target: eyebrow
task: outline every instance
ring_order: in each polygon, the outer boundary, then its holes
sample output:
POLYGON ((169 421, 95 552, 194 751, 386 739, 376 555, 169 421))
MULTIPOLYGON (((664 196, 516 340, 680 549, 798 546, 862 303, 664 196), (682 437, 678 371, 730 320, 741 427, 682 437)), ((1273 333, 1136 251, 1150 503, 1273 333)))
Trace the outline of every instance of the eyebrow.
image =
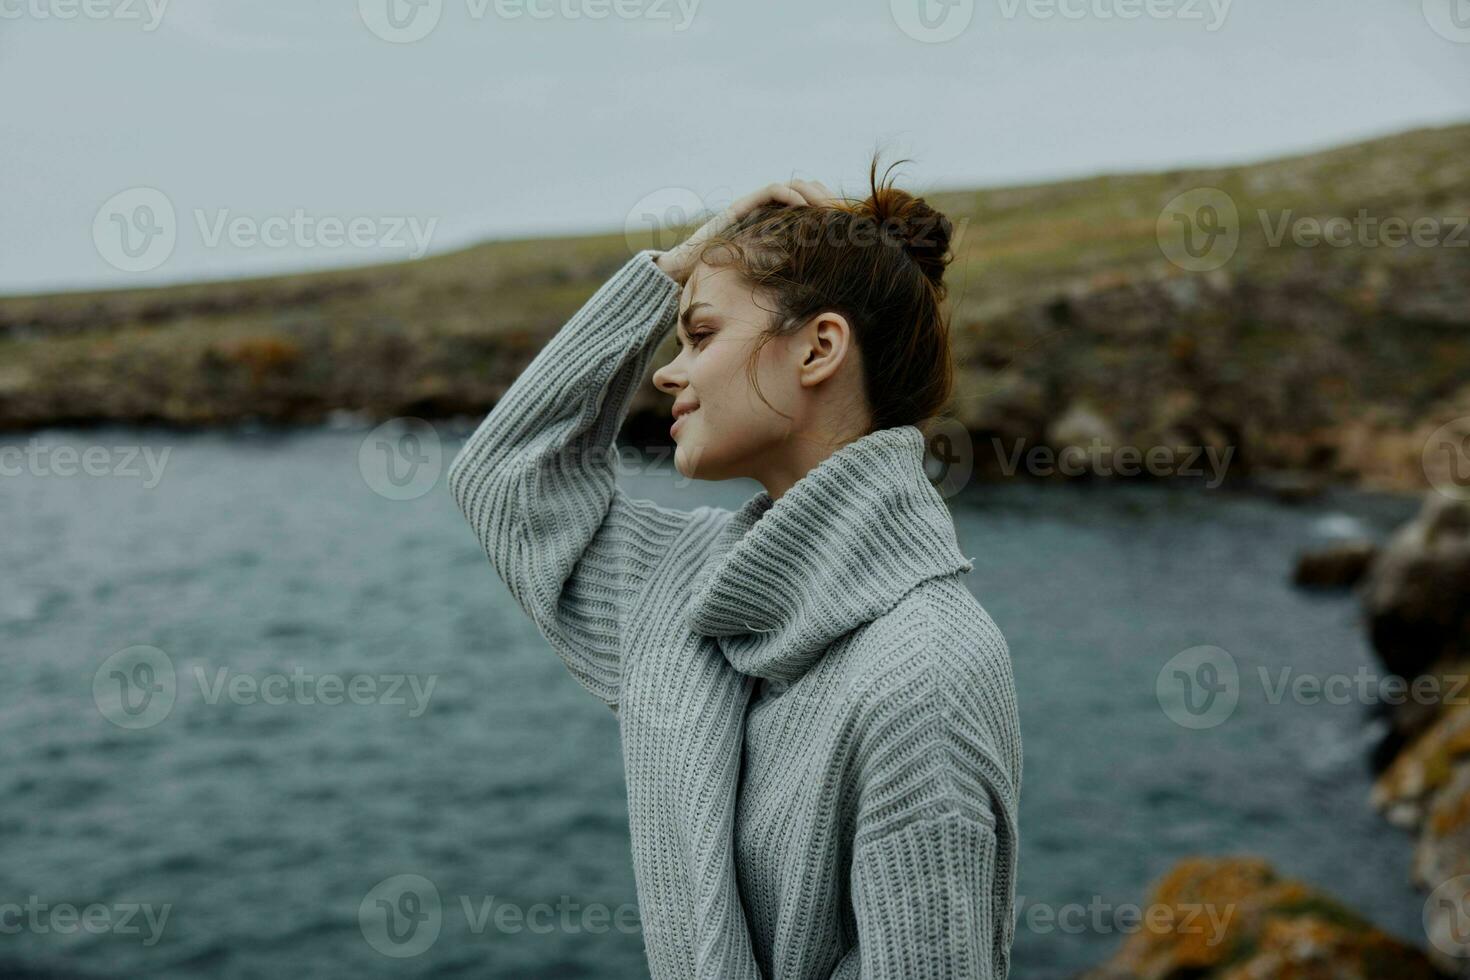
POLYGON ((683 326, 686 337, 690 328, 694 310, 699 307, 713 305, 705 301, 698 301, 693 303, 682 312, 679 317, 679 322, 683 326))

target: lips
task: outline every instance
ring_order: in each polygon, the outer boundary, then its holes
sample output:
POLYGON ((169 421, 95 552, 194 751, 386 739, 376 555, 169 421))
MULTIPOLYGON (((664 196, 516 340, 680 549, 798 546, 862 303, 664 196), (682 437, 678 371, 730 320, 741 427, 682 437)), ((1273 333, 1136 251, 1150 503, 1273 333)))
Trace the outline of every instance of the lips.
POLYGON ((674 414, 675 418, 670 428, 670 432, 671 436, 675 435, 686 417, 694 412, 698 410, 698 406, 688 406, 676 405, 674 408, 674 414))

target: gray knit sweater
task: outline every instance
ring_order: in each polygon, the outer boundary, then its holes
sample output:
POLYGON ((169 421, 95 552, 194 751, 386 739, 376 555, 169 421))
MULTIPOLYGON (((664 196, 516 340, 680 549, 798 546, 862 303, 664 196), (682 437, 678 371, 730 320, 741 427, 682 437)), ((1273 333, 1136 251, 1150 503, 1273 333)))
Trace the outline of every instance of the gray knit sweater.
POLYGON ((923 435, 911 425, 875 431, 837 450, 775 501, 761 491, 739 509, 674 510, 629 497, 614 483, 613 440, 660 341, 674 322, 680 290, 642 251, 606 282, 538 355, 459 452, 449 471, 450 488, 501 578, 580 683, 615 711, 620 722, 637 890, 651 975, 657 979, 1005 978, 1013 939, 1021 744, 1010 660, 1003 636, 961 580, 973 565, 959 551, 948 509, 923 472, 923 435))

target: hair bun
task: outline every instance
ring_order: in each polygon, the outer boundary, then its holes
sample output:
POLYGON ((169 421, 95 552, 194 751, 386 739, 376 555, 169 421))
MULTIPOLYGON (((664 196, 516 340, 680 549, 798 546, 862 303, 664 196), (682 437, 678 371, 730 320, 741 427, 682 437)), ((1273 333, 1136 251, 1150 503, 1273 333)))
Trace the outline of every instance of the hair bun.
POLYGON ((924 199, 892 186, 887 180, 887 175, 894 168, 889 168, 882 183, 877 179, 877 164, 875 159, 870 172, 871 195, 863 205, 878 224, 885 239, 901 246, 933 284, 942 289, 945 268, 952 259, 951 248, 952 224, 947 217, 930 206, 924 199))

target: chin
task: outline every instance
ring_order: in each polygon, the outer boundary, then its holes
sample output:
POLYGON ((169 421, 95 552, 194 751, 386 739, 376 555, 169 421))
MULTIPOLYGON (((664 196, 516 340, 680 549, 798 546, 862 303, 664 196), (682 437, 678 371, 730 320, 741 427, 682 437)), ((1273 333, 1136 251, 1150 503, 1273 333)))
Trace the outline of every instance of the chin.
POLYGON ((718 461, 712 456, 707 447, 692 441, 686 435, 686 442, 677 443, 674 455, 674 465, 679 474, 686 479, 717 480, 727 478, 717 473, 718 461))
POLYGON ((683 445, 676 444, 674 455, 674 466, 679 475, 687 479, 693 479, 697 478, 695 463, 697 456, 695 452, 683 445))

